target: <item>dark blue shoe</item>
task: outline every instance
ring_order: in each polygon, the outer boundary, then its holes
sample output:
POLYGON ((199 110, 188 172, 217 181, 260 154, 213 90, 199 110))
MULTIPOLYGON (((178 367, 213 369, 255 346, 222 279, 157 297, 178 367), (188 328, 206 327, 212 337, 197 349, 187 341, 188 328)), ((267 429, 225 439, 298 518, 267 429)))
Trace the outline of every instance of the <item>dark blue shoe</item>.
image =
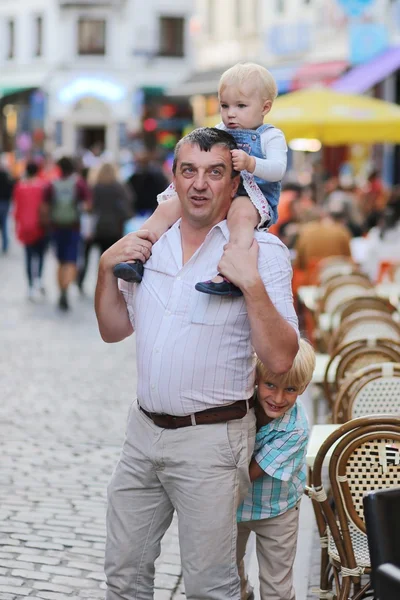
POLYGON ((235 297, 239 297, 243 295, 242 291, 236 286, 228 280, 224 278, 223 281, 218 283, 211 281, 200 282, 195 285, 196 290, 204 293, 213 295, 235 297))
POLYGON ((137 283, 141 283, 144 271, 144 267, 143 263, 139 261, 136 261, 131 263, 119 263, 113 267, 113 274, 118 278, 130 283, 134 282, 137 283))

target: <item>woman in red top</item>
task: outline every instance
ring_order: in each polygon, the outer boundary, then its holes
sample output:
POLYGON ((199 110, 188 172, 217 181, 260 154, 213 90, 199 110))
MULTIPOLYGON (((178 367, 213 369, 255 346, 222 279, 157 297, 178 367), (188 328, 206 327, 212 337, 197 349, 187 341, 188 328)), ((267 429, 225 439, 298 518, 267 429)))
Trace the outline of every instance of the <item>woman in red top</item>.
POLYGON ((14 188, 13 198, 14 200, 14 216, 16 227, 16 234, 19 241, 25 246, 26 268, 29 289, 28 296, 31 301, 34 298, 37 289, 44 295, 44 288, 42 282, 42 276, 44 257, 47 246, 47 239, 46 232, 43 228, 40 221, 40 208, 43 203, 45 189, 47 184, 37 176, 39 168, 36 163, 31 162, 26 165, 26 176, 18 182, 14 188))

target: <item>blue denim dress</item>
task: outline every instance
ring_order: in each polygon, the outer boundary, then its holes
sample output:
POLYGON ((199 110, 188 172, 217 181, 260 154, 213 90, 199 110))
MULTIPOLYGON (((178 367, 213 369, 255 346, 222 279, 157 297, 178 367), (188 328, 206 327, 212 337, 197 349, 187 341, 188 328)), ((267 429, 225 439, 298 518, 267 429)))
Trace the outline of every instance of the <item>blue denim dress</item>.
MULTIPOLYGON (((239 187, 237 195, 247 195, 250 199, 257 209, 261 217, 261 222, 257 229, 263 229, 268 227, 277 221, 278 215, 277 208, 281 190, 281 182, 268 182, 246 171, 241 171, 241 183, 239 187)), ((239 149, 254 157, 265 159, 262 149, 261 136, 267 129, 274 128, 269 124, 264 124, 255 130, 235 129, 223 128, 234 137, 239 149)))

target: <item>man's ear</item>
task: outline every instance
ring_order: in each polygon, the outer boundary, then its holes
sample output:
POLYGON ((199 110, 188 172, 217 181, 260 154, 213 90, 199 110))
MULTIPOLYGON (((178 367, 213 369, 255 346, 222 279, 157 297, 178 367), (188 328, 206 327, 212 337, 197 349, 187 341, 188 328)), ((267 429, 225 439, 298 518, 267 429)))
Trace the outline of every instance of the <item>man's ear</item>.
POLYGON ((272 101, 270 100, 268 100, 264 102, 263 106, 262 115, 264 116, 269 113, 272 107, 272 101))
POLYGON ((232 193, 231 195, 232 199, 235 197, 240 183, 240 174, 232 178, 232 193))

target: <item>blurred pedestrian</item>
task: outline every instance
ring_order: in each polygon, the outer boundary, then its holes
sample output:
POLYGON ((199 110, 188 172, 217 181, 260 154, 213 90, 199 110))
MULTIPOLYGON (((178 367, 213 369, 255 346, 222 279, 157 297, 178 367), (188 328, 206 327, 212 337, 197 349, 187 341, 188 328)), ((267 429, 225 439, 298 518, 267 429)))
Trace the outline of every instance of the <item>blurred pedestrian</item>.
POLYGON ((358 207, 358 200, 353 179, 348 176, 341 176, 337 181, 336 187, 329 192, 324 199, 323 206, 326 211, 331 214, 342 214, 344 223, 348 228, 353 236, 357 237, 362 235, 363 227, 362 229, 363 221, 362 216, 358 207))
POLYGON ((361 192, 361 201, 360 205, 362 209, 364 217, 364 227, 365 231, 368 231, 372 228, 377 226, 388 197, 388 193, 378 169, 373 169, 368 178, 367 183, 361 192))
POLYGON ((45 294, 42 277, 45 252, 48 244, 47 232, 42 221, 41 214, 44 203, 46 183, 39 176, 39 166, 34 162, 28 162, 26 166, 26 175, 16 183, 13 194, 14 208, 14 215, 17 239, 25 246, 25 261, 28 284, 28 299, 33 300, 38 292, 45 294))
POLYGON ((2 238, 2 253, 7 253, 9 245, 8 220, 8 215, 11 202, 13 187, 13 181, 10 175, 4 166, 0 164, 0 231, 2 238))
POLYGON ((91 211, 85 215, 87 227, 81 234, 84 234, 82 264, 79 270, 78 279, 78 286, 83 292, 83 284, 87 268, 90 251, 93 245, 99 246, 101 254, 123 236, 124 222, 132 216, 132 195, 128 187, 118 181, 116 167, 110 163, 105 163, 99 168, 92 192, 91 211))
POLYGON ((151 153, 148 150, 144 149, 135 153, 134 160, 135 165, 133 174, 128 178, 126 183, 131 190, 134 200, 134 213, 144 219, 150 216, 158 206, 157 200, 157 196, 162 193, 169 184, 168 180, 164 174, 161 167, 152 159, 151 153))
POLYGON ((315 283, 314 279, 318 263, 321 259, 332 256, 342 256, 351 257, 351 250, 350 245, 351 235, 349 231, 342 222, 344 217, 343 213, 327 213, 322 211, 318 217, 313 221, 304 225, 300 228, 295 248, 296 253, 295 264, 295 268, 303 271, 304 275, 307 279, 303 284, 310 284, 315 283))
POLYGON ((378 225, 370 230, 366 238, 366 248, 364 258, 361 264, 363 271, 367 273, 373 282, 384 276, 383 271, 385 267, 390 278, 390 264, 400 264, 400 186, 393 189, 378 225))
POLYGON ((70 284, 76 279, 78 254, 80 241, 80 213, 83 208, 88 208, 90 201, 90 192, 84 180, 76 174, 73 161, 67 157, 62 157, 57 164, 61 171, 61 177, 53 181, 47 189, 46 199, 49 209, 49 218, 52 230, 52 237, 59 265, 57 277, 60 295, 58 304, 60 309, 65 311, 69 309, 67 293, 70 284))

